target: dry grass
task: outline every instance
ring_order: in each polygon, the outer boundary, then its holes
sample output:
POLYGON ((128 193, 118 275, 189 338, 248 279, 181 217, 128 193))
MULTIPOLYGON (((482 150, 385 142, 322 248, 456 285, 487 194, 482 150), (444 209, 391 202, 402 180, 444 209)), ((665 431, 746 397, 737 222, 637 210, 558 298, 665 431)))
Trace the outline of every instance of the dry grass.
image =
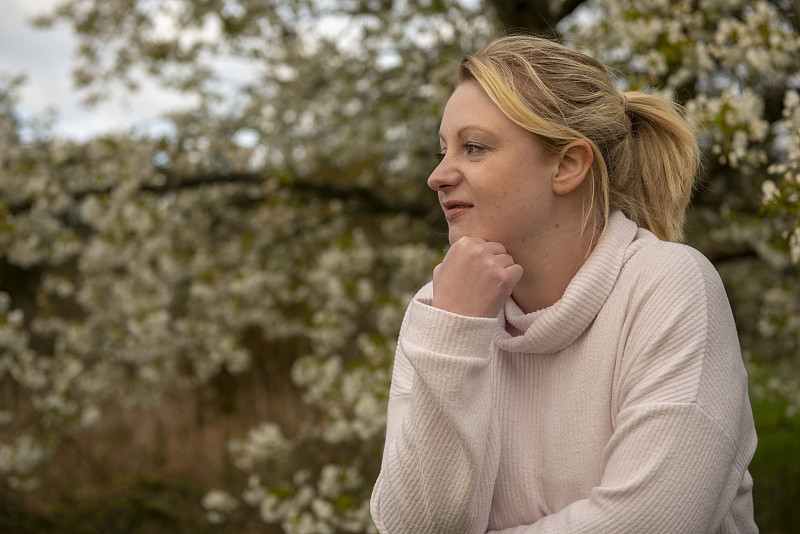
POLYGON ((242 476, 228 461, 225 453, 228 440, 245 434, 250 427, 264 420, 275 420, 290 432, 306 411, 288 376, 288 366, 274 361, 256 362, 250 372, 237 377, 222 374, 210 387, 195 391, 180 389, 167 392, 158 406, 126 408, 116 403, 108 407, 100 424, 63 438, 57 454, 40 475, 41 486, 27 495, 0 488, 0 532, 28 533, 95 534, 204 532, 241 534, 280 532, 265 525, 255 517, 238 517, 233 523, 217 527, 207 523, 200 503, 204 493, 210 489, 237 482, 242 476))

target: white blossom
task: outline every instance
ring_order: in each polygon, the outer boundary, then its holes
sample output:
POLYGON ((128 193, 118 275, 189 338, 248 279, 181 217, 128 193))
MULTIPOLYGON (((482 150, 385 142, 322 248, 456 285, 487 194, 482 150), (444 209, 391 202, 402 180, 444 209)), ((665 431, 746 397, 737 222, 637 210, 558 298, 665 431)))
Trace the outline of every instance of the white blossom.
POLYGON ((206 515, 207 519, 210 523, 219 524, 225 521, 226 516, 238 506, 238 502, 233 496, 226 492, 221 490, 211 490, 203 497, 202 504, 206 511, 206 515))

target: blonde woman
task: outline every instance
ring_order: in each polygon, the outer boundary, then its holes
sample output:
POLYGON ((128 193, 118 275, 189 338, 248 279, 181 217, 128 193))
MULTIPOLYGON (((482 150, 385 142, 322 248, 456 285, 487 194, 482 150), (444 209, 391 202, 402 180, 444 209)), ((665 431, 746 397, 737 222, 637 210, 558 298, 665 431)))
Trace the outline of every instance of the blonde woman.
POLYGON ((699 160, 696 137, 674 104, 640 92, 618 93, 601 63, 557 43, 528 36, 502 38, 461 62, 457 87, 448 102, 441 121, 439 163, 427 183, 437 193, 449 226, 450 249, 426 286, 413 298, 402 324, 394 366, 382 469, 372 495, 371 511, 379 532, 390 534, 455 533, 755 533, 749 465, 757 443, 734 320, 720 279, 711 264, 696 250, 678 243, 699 160))

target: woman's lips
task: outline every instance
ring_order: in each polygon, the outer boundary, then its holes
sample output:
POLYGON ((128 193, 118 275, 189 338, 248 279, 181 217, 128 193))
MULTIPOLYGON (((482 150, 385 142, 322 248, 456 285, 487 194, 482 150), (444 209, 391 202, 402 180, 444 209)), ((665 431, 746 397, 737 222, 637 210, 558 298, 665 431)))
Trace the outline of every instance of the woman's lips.
POLYGON ((456 201, 449 201, 443 203, 444 212, 445 216, 448 221, 452 220, 461 215, 465 213, 472 208, 472 205, 464 202, 456 201))

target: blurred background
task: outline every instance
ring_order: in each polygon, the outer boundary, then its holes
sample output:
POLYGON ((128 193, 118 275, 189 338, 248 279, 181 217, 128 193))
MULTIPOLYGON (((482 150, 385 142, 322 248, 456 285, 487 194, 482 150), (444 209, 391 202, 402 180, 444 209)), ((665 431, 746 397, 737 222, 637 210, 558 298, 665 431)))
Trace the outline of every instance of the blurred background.
POLYGON ((709 256, 723 277, 737 321, 760 442, 752 465, 757 523, 766 534, 800 530, 800 72, 800 2, 720 0, 163 0, 0 0, 0 531, 12 533, 373 533, 367 502, 379 468, 394 343, 405 306, 444 254, 447 228, 425 180, 436 163, 438 122, 462 55, 509 31, 523 30, 563 40, 610 65, 621 89, 657 91, 684 104, 696 126, 706 160, 690 213, 687 242, 709 256))

